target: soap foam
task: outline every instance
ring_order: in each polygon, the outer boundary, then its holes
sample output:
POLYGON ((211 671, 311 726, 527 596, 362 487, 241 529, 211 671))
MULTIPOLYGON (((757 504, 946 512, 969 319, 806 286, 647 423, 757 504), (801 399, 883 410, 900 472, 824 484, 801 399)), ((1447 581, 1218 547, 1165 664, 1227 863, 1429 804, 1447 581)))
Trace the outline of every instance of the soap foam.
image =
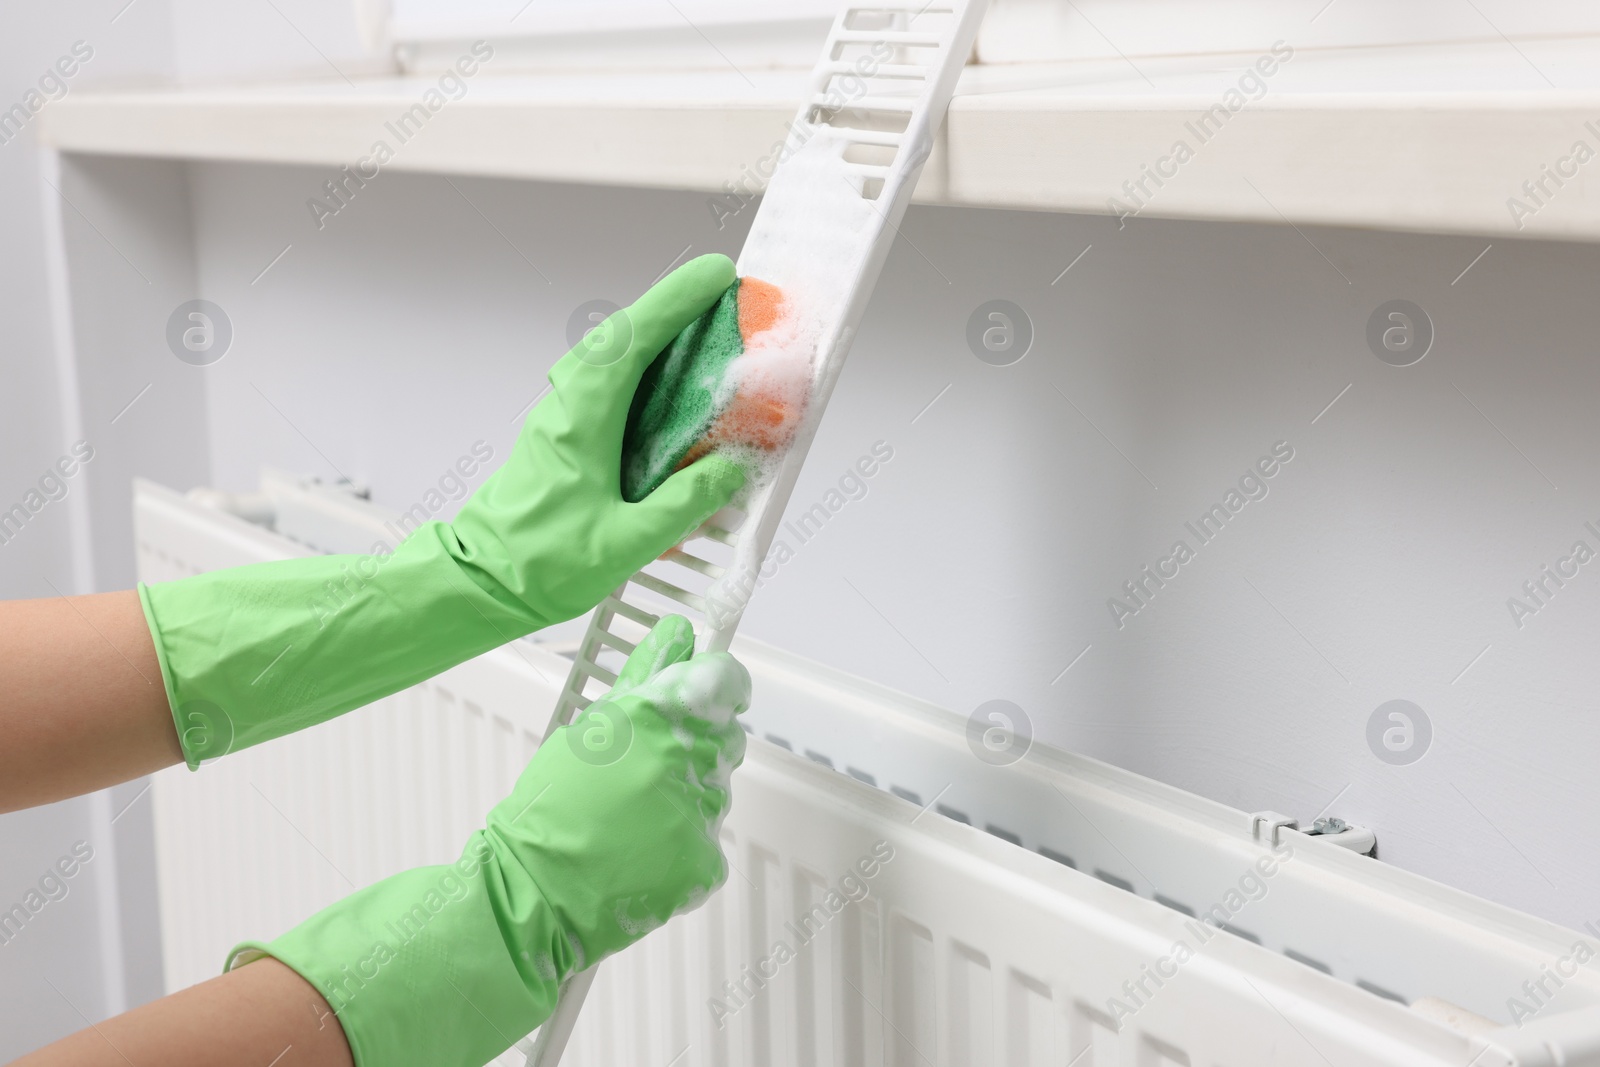
POLYGON ((678 337, 645 376, 630 414, 623 461, 623 495, 630 501, 641 499, 673 473, 707 455, 719 455, 745 470, 746 483, 732 503, 740 507, 772 480, 806 413, 811 396, 822 325, 803 297, 756 278, 744 277, 678 337))
POLYGON ((739 290, 741 329, 752 320, 761 327, 744 338, 745 350, 730 363, 715 393, 718 415, 706 433, 684 458, 685 465, 707 454, 720 455, 740 465, 746 472, 746 483, 734 502, 737 507, 772 480, 807 411, 812 391, 821 323, 794 296, 753 279, 745 279, 739 290), (745 290, 757 290, 761 314, 745 315, 745 290))

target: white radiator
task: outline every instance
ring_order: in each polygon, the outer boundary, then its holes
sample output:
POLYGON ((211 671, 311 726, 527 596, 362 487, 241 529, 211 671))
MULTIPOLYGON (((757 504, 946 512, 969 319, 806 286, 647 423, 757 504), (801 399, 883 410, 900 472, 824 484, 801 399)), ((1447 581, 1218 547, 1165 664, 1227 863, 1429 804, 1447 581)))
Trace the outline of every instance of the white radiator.
MULTIPOLYGON (((1600 1066, 1600 971, 1585 962, 1600 946, 1600 931, 1569 931, 1395 869, 1341 847, 1082 757, 1037 745, 1019 764, 991 767, 970 751, 964 718, 748 640, 734 646, 756 681, 752 742, 724 831, 732 870, 726 887, 702 910, 669 924, 603 968, 565 1062, 583 1066, 1164 1067, 1600 1066)), ((570 663, 555 645, 520 640, 414 688, 300 735, 231 755, 193 775, 179 767, 157 774, 153 789, 167 988, 212 977, 238 939, 273 936, 335 899, 407 866, 448 861, 512 782, 536 744, 570 663)), ((134 495, 140 577, 147 582, 314 550, 274 531, 144 482, 134 495)), ((366 550, 383 515, 366 503, 276 478, 262 512, 317 547, 366 550)))

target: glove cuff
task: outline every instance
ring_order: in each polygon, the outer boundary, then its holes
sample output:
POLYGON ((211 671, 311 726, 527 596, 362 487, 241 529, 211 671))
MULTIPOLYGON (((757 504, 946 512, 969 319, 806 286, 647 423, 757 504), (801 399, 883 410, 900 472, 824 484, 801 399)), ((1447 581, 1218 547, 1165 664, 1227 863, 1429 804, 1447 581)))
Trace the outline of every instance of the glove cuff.
POLYGON ((203 744, 192 745, 184 740, 186 725, 180 718, 177 710, 180 703, 176 696, 177 686, 164 643, 160 638, 160 633, 150 595, 150 587, 141 581, 136 587, 144 616, 151 634, 165 693, 168 699, 169 707, 188 769, 192 771, 198 770, 200 763, 200 753, 205 749, 203 744))
POLYGON ((459 543, 449 525, 429 522, 393 551, 379 543, 372 554, 315 556, 244 566, 138 588, 187 765, 194 770, 204 761, 310 726, 408 687, 546 624, 519 600, 485 582, 479 569, 461 565, 459 543))

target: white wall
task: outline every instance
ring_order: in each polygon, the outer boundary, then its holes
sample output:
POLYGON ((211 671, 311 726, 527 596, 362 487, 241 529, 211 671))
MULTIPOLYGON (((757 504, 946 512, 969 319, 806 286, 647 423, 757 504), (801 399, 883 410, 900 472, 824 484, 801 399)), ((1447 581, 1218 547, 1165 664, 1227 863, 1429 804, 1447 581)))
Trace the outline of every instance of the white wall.
MULTIPOLYGON (((1593 685, 1600 598, 1589 566, 1519 630, 1505 600, 1600 522, 1590 307, 1600 249, 1502 241, 1453 285, 1485 241, 1140 220, 1121 232, 1102 218, 912 209, 794 502, 806 509, 877 439, 891 442, 896 456, 754 602, 748 632, 964 711, 998 697, 1021 704, 1039 736, 1249 809, 1270 807, 1307 818, 1324 808, 1377 829, 1382 859, 1571 925, 1599 917, 1584 893, 1600 878, 1600 858, 1570 845, 1598 810, 1593 685), (1220 537, 1119 631, 1105 603, 1279 439, 1296 457, 1220 537), (1368 315, 1393 297, 1420 302, 1438 326, 1434 351, 1412 368, 1381 364, 1363 340, 1368 315), (1010 368, 980 364, 964 341, 968 314, 994 297, 1022 305, 1037 331, 1032 353, 1010 368), (1419 763, 1391 767, 1368 749, 1365 726, 1377 706, 1399 697, 1425 708, 1436 735, 1419 763)), ((579 304, 597 297, 625 303, 682 252, 737 251, 740 224, 718 233, 700 196, 486 181, 385 174, 319 232, 304 205, 328 175, 314 169, 66 160, 59 179, 74 208, 41 183, 31 137, 0 147, 0 277, 7 295, 6 418, 0 421, 0 501, 14 501, 66 445, 75 420, 106 442, 86 479, 0 552, 0 596, 131 583, 127 477, 249 488, 261 462, 369 482, 378 501, 404 508, 479 437, 503 455, 579 304), (189 368, 167 352, 162 329, 175 304, 196 294, 220 302, 234 321, 235 348, 214 367, 189 368), (51 305, 46 224, 58 212, 77 304, 51 305), (54 359, 66 327, 79 353, 77 391, 63 403, 54 359), (71 552, 74 507, 94 528, 92 552, 71 552)), ((152 994, 160 976, 138 787, 0 819, 0 906, 16 901, 77 840, 112 843, 15 944, 0 946, 0 1056, 8 1057, 152 994)), ((322 52, 351 74, 377 63, 338 6, 279 1, 311 42, 266 6, 151 0, 107 2, 13 13, 0 46, 0 101, 9 104, 78 38, 97 48, 78 85, 319 72, 322 52)))
MULTIPOLYGON (((879 438, 896 457, 760 594, 746 623, 751 633, 964 711, 994 697, 1020 703, 1039 736, 1249 809, 1275 808, 1307 819, 1324 809, 1377 829, 1383 859, 1571 925, 1595 917, 1583 891, 1600 877, 1600 859, 1567 843, 1600 801, 1591 767, 1598 732, 1589 708, 1600 589, 1588 568, 1519 631, 1505 601, 1571 545, 1600 510, 1588 297, 1600 249, 1502 241, 1452 285, 1485 244, 1481 239, 1146 221, 1119 232, 1108 219, 916 208, 909 215, 790 511, 804 510, 879 438), (1217 539, 1119 631, 1105 603, 1281 440, 1295 455, 1217 539), (1411 368, 1380 363, 1363 339, 1369 313, 1392 297, 1420 302, 1437 324, 1433 351, 1411 368), (981 364, 963 339, 969 312, 991 297, 1021 304, 1037 330, 1033 352, 1010 368, 981 364), (1422 706, 1436 733, 1421 762, 1391 767, 1368 750, 1366 724, 1378 705, 1399 697, 1422 706), (1054 285, 1051 280, 1089 243, 1094 248, 1054 285)), ((250 487, 262 461, 370 483, 375 499, 404 508, 480 436, 505 454, 518 410, 540 389, 573 308, 593 297, 625 302, 681 252, 737 249, 739 233, 716 231, 700 196, 457 179, 384 174, 319 233, 303 204, 326 175, 310 169, 201 165, 191 172, 201 292, 232 315, 236 347, 206 373, 214 478, 229 489, 250 487), (285 243, 292 250, 260 281, 251 281, 285 243)))
MULTIPOLYGON (((21 902, 80 841, 95 857, 65 883, 66 895, 43 908, 14 939, 0 946, 0 1060, 9 1058, 160 992, 160 947, 155 922, 148 805, 133 785, 0 818, 0 910, 21 902)), ((57 219, 75 212, 43 178, 31 127, 0 147, 0 280, 7 334, 0 358, 6 404, 0 432, 0 508, 16 504, 81 433, 72 392, 63 393, 59 355, 70 343, 66 308, 53 300, 52 272, 61 270, 63 249, 49 242, 57 219)), ((114 19, 124 2, 10 7, 0 39, 0 109, 16 103, 80 41, 94 52, 64 84, 65 91, 159 77, 168 60, 165 4, 150 0, 114 19)), ((87 546, 88 482, 79 479, 0 549, 0 598, 21 598, 90 591, 96 579, 87 546)))
MULTIPOLYGON (((209 469, 203 419, 183 429, 201 410, 200 382, 183 376, 157 337, 160 360, 140 361, 140 311, 161 315, 194 290, 194 269, 181 167, 124 167, 110 184, 96 184, 96 169, 68 164, 59 171, 37 151, 32 125, 0 146, 0 282, 7 334, 0 358, 7 404, 0 425, 0 510, 20 501, 50 464, 82 437, 98 450, 92 466, 0 549, 0 598, 38 597, 127 586, 128 472, 136 466, 175 480, 204 480, 209 469), (102 299, 76 309, 63 299, 68 260, 75 284, 102 299), (133 427, 134 411, 164 420, 154 432, 133 427), (126 417, 117 414, 146 383, 154 387, 126 417), (74 371, 74 346, 88 357, 74 371)), ((159 994, 161 982, 150 816, 141 781, 99 794, 0 817, 0 909, 8 910, 81 841, 95 856, 68 884, 67 896, 41 910, 16 939, 0 945, 0 1059, 4 1060, 159 994)), ((352 75, 382 64, 356 34, 353 6, 294 0, 265 5, 236 0, 97 0, 67 5, 9 5, 0 39, 0 112, 23 100, 78 46, 76 69, 63 83, 47 82, 43 94, 56 98, 90 87, 167 83, 290 71, 330 74, 329 62, 352 75)))

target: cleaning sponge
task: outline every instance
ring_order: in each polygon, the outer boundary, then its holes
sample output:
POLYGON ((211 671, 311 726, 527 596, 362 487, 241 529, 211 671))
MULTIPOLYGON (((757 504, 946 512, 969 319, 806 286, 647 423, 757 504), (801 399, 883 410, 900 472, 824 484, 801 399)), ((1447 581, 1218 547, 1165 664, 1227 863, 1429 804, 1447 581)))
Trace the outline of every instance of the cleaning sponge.
POLYGON ((755 278, 741 278, 700 318, 683 331, 646 372, 636 393, 624 435, 622 477, 623 499, 636 503, 664 482, 671 473, 712 451, 742 465, 747 473, 747 489, 767 480, 795 433, 810 394, 816 333, 780 288, 755 278))

